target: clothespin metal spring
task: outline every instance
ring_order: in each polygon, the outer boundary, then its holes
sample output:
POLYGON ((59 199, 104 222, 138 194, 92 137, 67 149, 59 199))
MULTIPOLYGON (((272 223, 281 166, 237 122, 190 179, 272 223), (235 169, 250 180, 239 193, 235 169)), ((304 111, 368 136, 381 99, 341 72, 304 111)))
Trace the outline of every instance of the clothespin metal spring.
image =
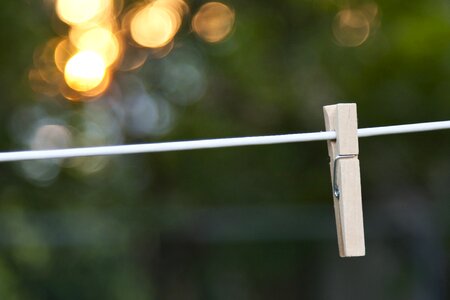
POLYGON ((333 169, 334 173, 333 180, 333 193, 336 199, 339 200, 340 196, 340 192, 339 187, 337 183, 337 168, 338 162, 340 159, 351 158, 358 156, 355 154, 344 154, 342 155, 337 155, 334 159, 333 165, 334 163, 333 169))

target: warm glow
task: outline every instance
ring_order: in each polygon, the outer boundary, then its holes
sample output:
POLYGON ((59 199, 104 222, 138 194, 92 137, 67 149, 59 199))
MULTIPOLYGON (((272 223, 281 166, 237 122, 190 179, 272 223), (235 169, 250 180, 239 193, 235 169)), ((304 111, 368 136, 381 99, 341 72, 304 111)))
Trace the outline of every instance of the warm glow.
POLYGON ((189 8, 187 4, 184 0, 158 0, 153 3, 154 7, 155 6, 163 7, 173 12, 178 14, 181 18, 182 17, 189 12, 189 8))
MULTIPOLYGON (((176 43, 175 37, 183 24, 185 17, 191 18, 191 9, 187 0, 139 0, 135 1, 115 0, 44 0, 46 8, 53 7, 56 15, 52 20, 52 26, 59 37, 51 39, 44 45, 36 49, 33 57, 34 65, 30 70, 28 76, 31 88, 36 92, 49 96, 61 95, 69 100, 78 101, 100 97, 112 86, 116 86, 115 75, 117 71, 131 71, 142 67, 148 59, 160 59, 170 54, 176 47, 182 45, 176 43)), ((235 18, 235 11, 226 4, 219 2, 206 2, 192 18, 192 30, 204 40, 211 43, 220 42, 229 36, 233 29, 235 18)), ((194 66, 187 65, 173 74, 183 72, 178 78, 190 77, 194 82, 199 75, 194 66)), ((360 8, 369 16, 377 14, 377 5, 370 2, 360 8)), ((189 89, 196 90, 190 87, 179 93, 186 94, 189 89)))
POLYGON ((92 90, 101 84, 106 74, 106 65, 102 57, 98 53, 91 51, 81 51, 69 59, 65 67, 64 76, 66 82, 69 87, 80 92, 86 92, 92 90))
POLYGON ((214 43, 219 42, 226 38, 230 33, 234 25, 235 15, 234 11, 223 3, 215 2, 210 2, 203 5, 195 15, 192 21, 192 28, 201 38, 208 42, 214 43))
POLYGON ((53 54, 56 47, 60 40, 58 39, 50 39, 46 44, 39 47, 35 50, 33 57, 34 64, 34 68, 29 72, 29 79, 32 89, 46 95, 50 96, 54 96, 57 89, 58 85, 63 79, 61 72, 58 70, 53 58, 53 54))
POLYGON ((130 23, 130 29, 131 35, 135 42, 142 46, 150 48, 158 48, 167 45, 174 37, 181 24, 181 17, 177 12, 170 9, 170 6, 164 6, 163 2, 157 1, 153 4, 153 3, 146 6, 135 14, 130 23))
POLYGON ((119 42, 115 35, 109 30, 105 28, 99 27, 94 27, 78 35, 71 35, 72 43, 76 46, 78 50, 83 51, 92 51, 97 53, 101 55, 103 59, 107 66, 112 65, 118 58, 120 53, 120 49, 119 42))
POLYGON ((72 25, 78 25, 89 22, 98 18, 102 16, 112 5, 112 0, 56 0, 56 12, 59 18, 66 23, 72 25))
POLYGON ((149 49, 133 47, 127 47, 124 54, 120 65, 119 70, 124 71, 129 71, 137 69, 141 67, 146 61, 149 55, 149 49))
POLYGON ((76 52, 74 48, 68 39, 64 39, 57 45, 54 51, 54 60, 55 64, 60 72, 64 72, 65 66, 67 62, 76 52))
POLYGON ((109 72, 106 72, 104 77, 102 81, 94 88, 88 91, 82 93, 82 96, 91 98, 96 97, 104 93, 109 87, 111 83, 111 77, 109 72))
POLYGON ((339 12, 336 16, 333 25, 333 33, 335 38, 337 42, 340 46, 351 47, 355 47, 359 46, 365 42, 369 35, 370 31, 370 22, 368 16, 363 12, 359 10, 348 9, 344 9, 339 12))
POLYGON ((163 47, 150 49, 150 53, 149 55, 153 58, 160 59, 166 56, 172 51, 174 47, 174 44, 173 39, 172 41, 164 46, 163 47))
POLYGON ((75 102, 81 101, 85 98, 81 93, 76 91, 72 89, 66 84, 61 84, 59 87, 59 91, 62 96, 68 100, 75 102))

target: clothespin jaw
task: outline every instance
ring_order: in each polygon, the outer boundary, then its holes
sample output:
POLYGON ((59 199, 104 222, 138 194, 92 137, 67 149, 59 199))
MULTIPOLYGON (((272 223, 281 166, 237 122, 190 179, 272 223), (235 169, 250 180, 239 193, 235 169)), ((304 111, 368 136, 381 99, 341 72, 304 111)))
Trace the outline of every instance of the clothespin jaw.
POLYGON ((328 141, 328 151, 330 158, 330 166, 336 223, 339 251, 340 257, 365 256, 365 248, 362 205, 359 161, 358 156, 359 152, 357 130, 357 119, 356 104, 353 103, 324 106, 324 114, 326 130, 336 132, 337 139, 328 141))

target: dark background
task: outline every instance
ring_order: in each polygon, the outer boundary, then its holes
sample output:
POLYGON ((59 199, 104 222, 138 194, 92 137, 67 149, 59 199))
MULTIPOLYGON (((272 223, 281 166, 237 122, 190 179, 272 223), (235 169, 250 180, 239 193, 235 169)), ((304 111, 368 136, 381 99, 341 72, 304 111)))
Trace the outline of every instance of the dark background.
MULTIPOLYGON (((343 259, 338 256, 326 144, 321 142, 95 158, 77 161, 1 163, 0 183, 0 299, 433 299, 449 299, 450 202, 450 139, 447 131, 366 138, 359 140, 367 256, 343 259)), ((358 47, 341 47, 334 39, 332 29, 334 17, 346 5, 357 7, 365 3, 358 1, 344 2, 328 0, 300 1, 228 1, 237 14, 232 36, 218 44, 207 44, 189 31, 189 18, 176 38, 174 50, 163 59, 149 59, 141 69, 133 72, 117 72, 110 92, 95 101, 72 103, 59 96, 49 97, 32 92, 27 76, 36 48, 54 36, 51 11, 39 0, 2 1, 0 12, 0 91, 0 145, 3 152, 29 148, 33 133, 44 124, 61 124, 75 132, 82 145, 133 143, 321 131, 324 127, 321 106, 341 102, 357 102, 360 128, 450 119, 450 3, 446 0, 414 1, 378 1, 377 21, 367 40, 358 47), (138 129, 142 114, 127 111, 141 95, 158 100, 158 110, 147 109, 159 118, 148 131, 138 129), (195 70, 195 77, 185 70, 195 70)), ((204 2, 190 1, 192 13, 204 2)))

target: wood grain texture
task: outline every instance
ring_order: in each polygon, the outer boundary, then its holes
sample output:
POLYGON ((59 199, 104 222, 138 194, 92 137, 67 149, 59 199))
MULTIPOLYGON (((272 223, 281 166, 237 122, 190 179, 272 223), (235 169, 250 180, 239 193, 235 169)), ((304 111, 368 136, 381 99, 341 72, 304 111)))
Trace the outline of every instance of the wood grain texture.
POLYGON ((334 160, 336 156, 341 155, 354 154, 354 157, 340 159, 337 165, 337 181, 340 192, 340 200, 333 195, 339 250, 340 257, 365 256, 365 249, 363 219, 362 204, 359 161, 357 155, 359 153, 357 133, 357 125, 356 104, 339 104, 324 107, 325 126, 327 131, 335 130, 337 135, 337 140, 328 141, 328 151, 330 158, 330 170, 332 182, 334 174, 334 160))

